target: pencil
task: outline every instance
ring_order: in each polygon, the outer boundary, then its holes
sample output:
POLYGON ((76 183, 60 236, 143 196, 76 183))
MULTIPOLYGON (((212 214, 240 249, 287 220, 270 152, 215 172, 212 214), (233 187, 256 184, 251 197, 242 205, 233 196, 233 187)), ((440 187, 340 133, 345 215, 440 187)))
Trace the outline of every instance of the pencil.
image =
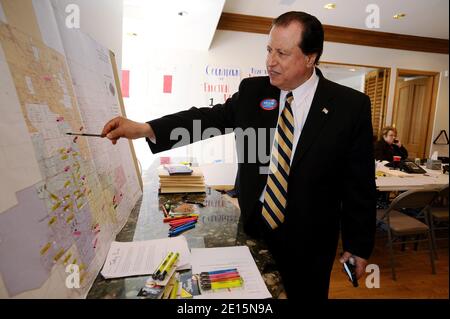
POLYGON ((164 205, 161 205, 162 210, 165 217, 167 218, 168 217, 168 213, 164 205))
POLYGON ((101 137, 101 138, 105 137, 105 135, 99 134, 82 133, 75 133, 69 132, 65 134, 68 135, 79 136, 96 137, 101 137))

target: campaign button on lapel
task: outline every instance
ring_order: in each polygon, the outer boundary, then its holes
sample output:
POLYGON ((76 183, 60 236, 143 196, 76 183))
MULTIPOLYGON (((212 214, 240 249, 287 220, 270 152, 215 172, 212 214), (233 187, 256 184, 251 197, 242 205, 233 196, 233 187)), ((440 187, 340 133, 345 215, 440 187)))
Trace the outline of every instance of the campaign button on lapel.
POLYGON ((278 107, 278 102, 276 99, 270 98, 266 98, 268 99, 263 99, 260 103, 260 107, 264 110, 265 110, 269 111, 274 109, 278 107))

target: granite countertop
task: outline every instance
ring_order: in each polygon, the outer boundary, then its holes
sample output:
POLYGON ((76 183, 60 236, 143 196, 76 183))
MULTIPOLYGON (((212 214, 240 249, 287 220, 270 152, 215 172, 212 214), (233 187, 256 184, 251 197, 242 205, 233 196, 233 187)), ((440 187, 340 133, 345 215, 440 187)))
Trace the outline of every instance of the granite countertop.
MULTIPOLYGON (((246 235, 243 231, 239 222, 240 210, 222 194, 208 187, 206 193, 200 194, 158 194, 158 188, 157 167, 159 163, 159 157, 150 168, 143 172, 144 189, 142 198, 131 213, 126 225, 116 237, 116 241, 135 241, 155 239, 168 237, 169 225, 163 223, 163 214, 160 206, 168 201, 175 205, 188 201, 205 203, 205 207, 195 204, 195 209, 199 214, 198 222, 195 228, 184 233, 190 248, 219 247, 244 245, 248 246, 255 260, 257 266, 273 298, 285 298, 285 294, 279 273, 271 255, 264 243, 258 241, 246 235)), ((105 280, 99 273, 86 298, 136 298, 139 291, 144 285, 149 276, 143 276, 105 280)))

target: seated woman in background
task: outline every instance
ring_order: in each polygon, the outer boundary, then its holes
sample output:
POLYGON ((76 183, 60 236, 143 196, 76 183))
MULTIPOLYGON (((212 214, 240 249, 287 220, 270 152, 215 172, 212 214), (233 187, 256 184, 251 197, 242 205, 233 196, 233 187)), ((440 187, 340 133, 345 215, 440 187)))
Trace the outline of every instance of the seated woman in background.
POLYGON ((396 140, 397 130, 393 127, 387 126, 382 129, 382 136, 375 144, 374 152, 376 160, 385 161, 389 161, 389 162, 393 161, 393 156, 401 156, 402 160, 406 159, 408 157, 408 153, 405 147, 403 147, 400 141, 396 140))

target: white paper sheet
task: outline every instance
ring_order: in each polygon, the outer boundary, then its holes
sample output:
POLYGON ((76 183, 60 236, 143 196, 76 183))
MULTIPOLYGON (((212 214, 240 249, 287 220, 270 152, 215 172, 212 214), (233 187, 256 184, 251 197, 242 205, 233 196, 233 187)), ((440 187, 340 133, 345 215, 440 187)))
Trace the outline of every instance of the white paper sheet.
POLYGON ((190 265, 190 254, 187 242, 184 236, 145 241, 125 242, 112 242, 110 249, 101 273, 106 278, 116 278, 152 274, 155 269, 170 250, 171 251, 180 253, 177 269, 184 269, 190 265))
POLYGON ((426 170, 426 174, 409 174, 400 171, 392 170, 385 166, 386 161, 377 163, 377 171, 381 171, 387 173, 387 177, 377 177, 376 184, 379 191, 403 191, 413 189, 440 188, 449 183, 449 175, 443 173, 439 170, 435 170, 435 171, 427 169, 423 166, 421 167, 426 170))
POLYGON ((191 253, 192 273, 197 274, 206 271, 211 271, 230 268, 237 268, 244 281, 244 289, 230 291, 205 294, 194 297, 200 299, 257 299, 272 298, 258 269, 248 247, 246 246, 236 246, 234 247, 206 248, 191 249, 191 253))

